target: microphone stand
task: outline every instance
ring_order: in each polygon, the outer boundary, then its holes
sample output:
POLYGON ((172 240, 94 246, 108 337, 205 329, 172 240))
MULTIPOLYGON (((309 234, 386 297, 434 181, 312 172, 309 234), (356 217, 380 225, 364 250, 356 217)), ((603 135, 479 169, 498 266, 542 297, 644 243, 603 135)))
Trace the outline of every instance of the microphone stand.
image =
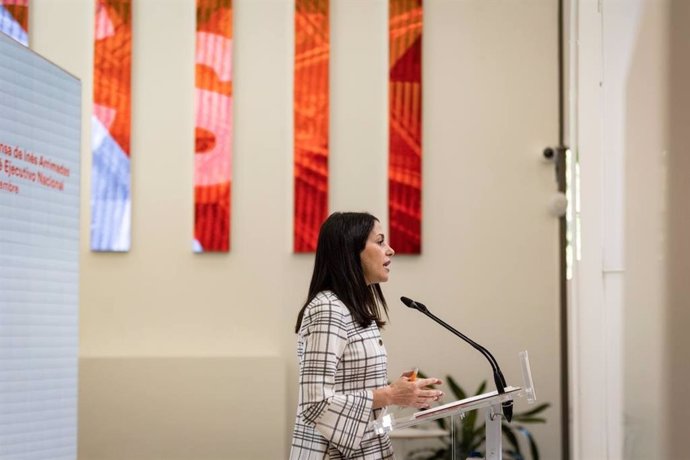
MULTIPOLYGON (((427 307, 423 304, 412 300, 406 297, 401 297, 401 300, 407 307, 416 309, 471 345, 474 348, 484 355, 489 362, 492 368, 493 377, 498 393, 501 394, 505 393, 506 381, 494 356, 484 347, 480 345, 439 318, 429 311, 427 307)), ((513 413, 513 403, 511 399, 502 403, 502 408, 503 414, 510 423, 513 413)))

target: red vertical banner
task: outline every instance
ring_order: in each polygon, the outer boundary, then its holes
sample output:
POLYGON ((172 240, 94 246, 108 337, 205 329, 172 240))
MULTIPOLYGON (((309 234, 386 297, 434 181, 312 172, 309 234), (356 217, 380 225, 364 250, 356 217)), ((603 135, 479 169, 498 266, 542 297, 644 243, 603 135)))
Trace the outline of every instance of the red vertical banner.
POLYGON ((320 225, 326 219, 328 210, 329 89, 329 0, 295 0, 295 51, 294 74, 294 252, 315 252, 320 225))
POLYGON ((0 31, 26 46, 28 46, 29 3, 29 0, 0 0, 0 31))
POLYGON ((232 49, 233 37, 231 0, 197 0, 196 55, 195 59, 196 77, 196 109, 194 171, 195 201, 194 252, 227 252, 230 248, 230 230, 232 159, 232 96, 233 92, 232 73, 232 49))
POLYGON ((389 0, 389 67, 389 217, 391 246, 400 254, 421 254, 421 216, 422 162, 422 27, 423 21, 422 0, 389 0))
POLYGON ((130 159, 132 23, 131 0, 96 0, 94 47, 93 90, 93 108, 91 130, 92 161, 91 178, 91 247, 92 251, 117 252, 127 252, 131 245, 131 163, 130 159))

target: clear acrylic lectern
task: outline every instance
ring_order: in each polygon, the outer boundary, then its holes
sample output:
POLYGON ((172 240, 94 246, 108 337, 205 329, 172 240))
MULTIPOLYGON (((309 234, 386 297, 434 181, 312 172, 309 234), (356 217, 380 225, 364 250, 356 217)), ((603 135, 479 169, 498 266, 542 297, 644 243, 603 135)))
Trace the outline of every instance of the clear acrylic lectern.
POLYGON ((501 428, 502 414, 502 403, 520 397, 525 397, 529 404, 533 404, 536 400, 527 351, 519 353, 523 379, 523 387, 507 386, 505 392, 500 394, 496 391, 486 393, 455 401, 412 414, 397 418, 392 414, 387 414, 381 417, 373 424, 377 433, 381 434, 415 426, 427 422, 446 417, 450 418, 450 431, 452 455, 452 460, 466 460, 456 458, 455 447, 455 417, 463 417, 466 412, 483 408, 485 409, 486 460, 502 460, 502 432, 501 428))

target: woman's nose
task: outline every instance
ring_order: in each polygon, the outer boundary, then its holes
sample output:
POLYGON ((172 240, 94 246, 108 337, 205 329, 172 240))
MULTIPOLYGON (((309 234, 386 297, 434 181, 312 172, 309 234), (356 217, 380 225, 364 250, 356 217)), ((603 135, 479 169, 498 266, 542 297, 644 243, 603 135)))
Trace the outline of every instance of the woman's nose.
POLYGON ((388 254, 389 256, 393 256, 395 253, 395 252, 391 246, 388 246, 388 254))

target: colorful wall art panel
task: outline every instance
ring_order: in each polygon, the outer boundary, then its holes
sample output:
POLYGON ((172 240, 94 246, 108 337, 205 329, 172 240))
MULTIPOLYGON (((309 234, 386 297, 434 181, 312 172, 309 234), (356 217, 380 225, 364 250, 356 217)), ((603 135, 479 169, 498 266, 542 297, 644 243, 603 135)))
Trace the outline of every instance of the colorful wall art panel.
POLYGON ((390 65, 389 82, 389 216, 391 245, 398 254, 420 254, 421 244, 422 132, 422 0, 390 0, 389 7, 390 65))
POLYGON ((196 63, 196 105, 194 191, 195 201, 194 252, 228 252, 230 247, 232 131, 232 37, 232 0, 197 0, 196 63))
POLYGON ((29 0, 0 0, 0 31, 26 46, 28 46, 28 36, 29 0))
POLYGON ((296 0, 295 21, 294 104, 294 252, 310 252, 315 251, 320 226, 327 216, 328 208, 329 94, 329 0, 296 0))
POLYGON ((94 92, 92 123, 92 172, 91 195, 91 247, 92 251, 120 252, 129 251, 131 243, 131 185, 130 172, 131 84, 131 0, 96 0, 94 70, 93 78, 94 92))

